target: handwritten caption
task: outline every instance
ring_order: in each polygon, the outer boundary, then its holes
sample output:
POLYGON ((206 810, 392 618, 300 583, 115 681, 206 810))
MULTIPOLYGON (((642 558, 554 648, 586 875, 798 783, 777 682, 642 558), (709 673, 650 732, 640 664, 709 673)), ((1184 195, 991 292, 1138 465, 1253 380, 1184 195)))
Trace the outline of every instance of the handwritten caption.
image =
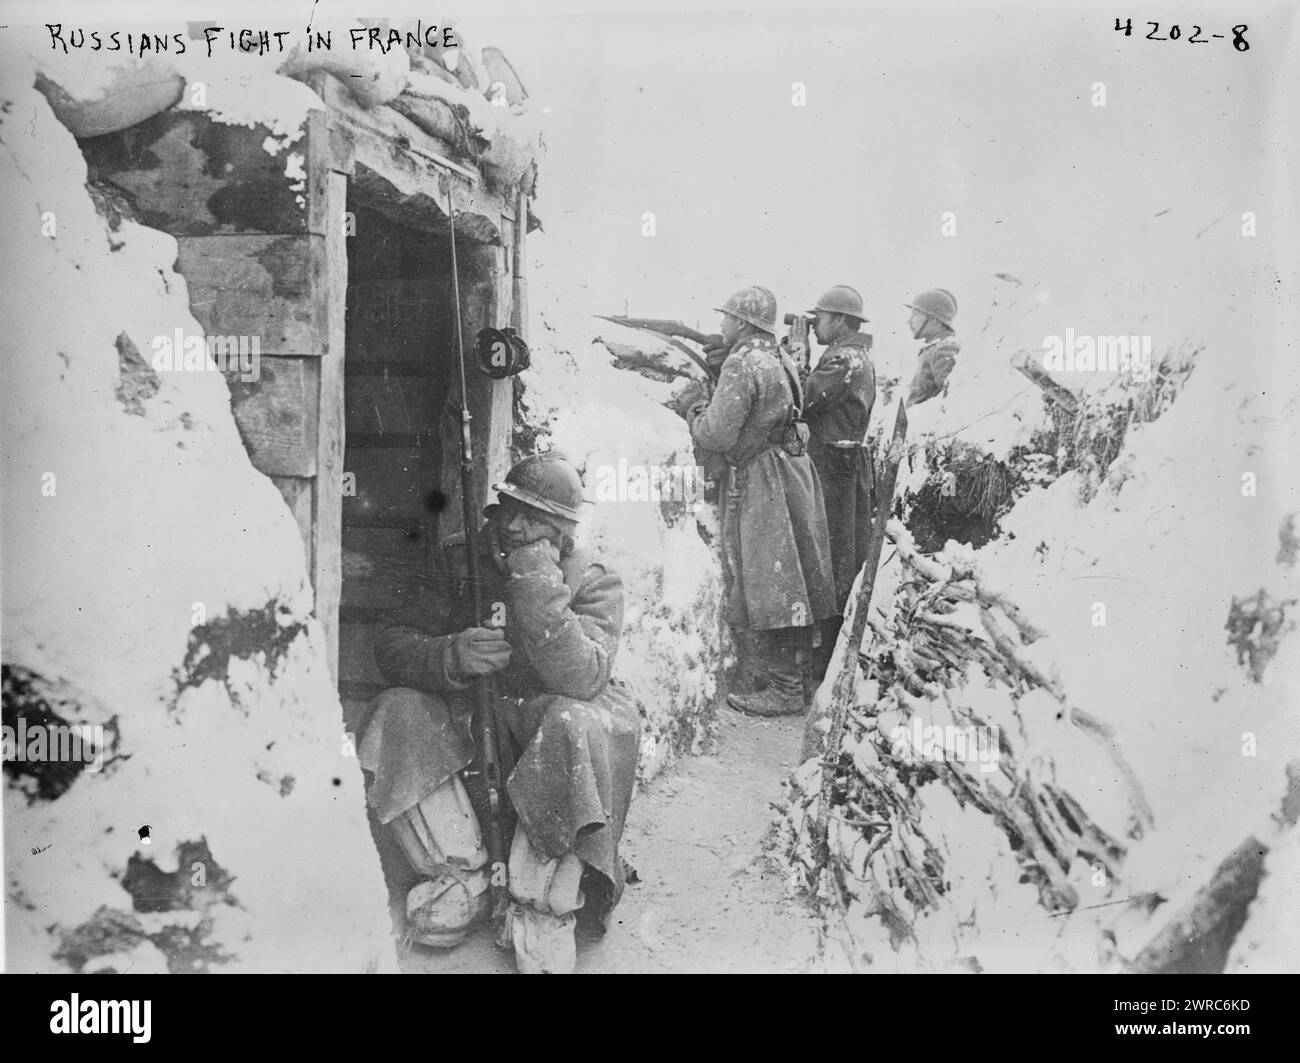
MULTIPOLYGON (((158 53, 185 54, 191 44, 205 47, 209 59, 218 51, 259 55, 288 52, 299 41, 304 42, 307 52, 334 50, 336 38, 333 29, 307 29, 303 31, 250 28, 229 29, 221 26, 205 26, 192 29, 188 34, 177 32, 168 34, 90 29, 47 23, 52 49, 68 54, 76 50, 118 52, 139 55, 158 53)), ((449 49, 459 47, 452 27, 425 26, 417 19, 416 30, 357 26, 348 28, 346 37, 338 35, 340 49, 380 51, 383 55, 394 49, 440 47, 449 49)))

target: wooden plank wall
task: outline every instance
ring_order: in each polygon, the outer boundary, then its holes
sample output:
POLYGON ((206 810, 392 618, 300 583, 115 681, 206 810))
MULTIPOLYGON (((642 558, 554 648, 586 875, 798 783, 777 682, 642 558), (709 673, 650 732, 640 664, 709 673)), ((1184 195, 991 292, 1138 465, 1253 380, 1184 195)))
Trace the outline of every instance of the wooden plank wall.
MULTIPOLYGON (((446 241, 403 227, 398 242, 349 238, 345 212, 355 210, 358 235, 367 224, 366 202, 348 202, 352 173, 367 159, 366 195, 374 197, 399 184, 407 188, 389 209, 421 214, 437 229, 438 179, 427 158, 396 149, 394 140, 373 137, 338 100, 325 111, 312 112, 304 139, 273 156, 263 148, 269 130, 216 123, 200 112, 167 111, 121 133, 81 141, 92 179, 115 185, 140 221, 176 235, 193 315, 208 335, 256 338, 260 361, 257 381, 228 372, 234 416, 252 463, 274 481, 297 522, 338 681, 377 683, 370 644, 376 610, 402 604, 409 592, 409 575, 426 563, 430 542, 461 527, 458 422, 447 416, 449 362, 432 358, 432 351, 450 352, 453 335, 446 241), (287 176, 285 150, 305 155, 306 185, 287 176), (446 508, 434 515, 427 504, 434 489, 446 494, 446 508), (357 494, 344 497, 345 472, 356 473, 357 494), (363 637, 346 625, 366 626, 363 637)), ((510 273, 515 204, 494 214, 492 198, 475 188, 459 243, 466 350, 479 328, 511 321, 510 273)), ((471 370, 470 396, 477 459, 475 493, 480 504, 509 466, 512 382, 490 380, 471 370)), ((316 88, 327 101, 339 96, 339 87, 323 73, 316 88)))
POLYGON ((373 655, 374 636, 394 611, 414 601, 417 583, 432 565, 431 552, 441 533, 441 441, 438 431, 454 369, 450 285, 450 251, 446 239, 398 225, 353 197, 350 207, 356 219, 347 302, 344 396, 347 437, 345 470, 355 492, 343 495, 339 683, 349 721, 354 720, 367 700, 384 687, 373 655))

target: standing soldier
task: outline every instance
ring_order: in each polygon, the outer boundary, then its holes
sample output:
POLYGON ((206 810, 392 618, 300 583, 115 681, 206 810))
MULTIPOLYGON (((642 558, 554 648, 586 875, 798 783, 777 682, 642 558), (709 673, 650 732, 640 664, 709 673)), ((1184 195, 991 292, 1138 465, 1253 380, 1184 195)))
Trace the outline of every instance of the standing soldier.
POLYGON ((835 612, 834 584, 822 491, 806 450, 807 428, 800 419, 801 391, 795 367, 776 344, 776 299, 768 289, 756 286, 734 293, 722 308, 721 336, 728 350, 712 400, 693 401, 690 395, 679 396, 678 408, 690 424, 692 436, 701 452, 721 456, 726 466, 722 488, 722 555, 727 588, 727 614, 733 628, 755 632, 769 684, 755 694, 728 696, 729 704, 743 712, 766 717, 805 712, 803 670, 808 664, 817 625, 835 612))
POLYGON ((639 712, 624 686, 610 676, 623 624, 622 580, 573 541, 583 495, 580 475, 561 454, 527 457, 510 470, 478 538, 481 598, 493 627, 477 626, 463 535, 449 541, 439 577, 421 590, 420 600, 378 633, 375 658, 390 687, 373 701, 360 736, 360 765, 372 775, 367 797, 377 819, 393 833, 422 882, 407 895, 411 938, 425 944, 455 945, 483 912, 487 858, 471 807, 484 814, 482 785, 468 772, 468 794, 458 775, 476 755, 469 728, 473 683, 494 674, 499 694, 498 723, 517 757, 506 787, 518 824, 509 856, 510 905, 502 940, 513 944, 520 971, 568 972, 576 960, 574 926, 580 908, 600 932, 625 883, 617 847, 631 798, 638 755, 639 712))
MULTIPOLYGON (((830 661, 845 606, 854 581, 864 561, 872 514, 873 468, 865 438, 876 395, 875 369, 870 358, 871 337, 859 330, 865 318, 862 298, 854 288, 840 284, 827 290, 808 313, 813 317, 812 330, 818 342, 826 348, 804 380, 804 415, 810 427, 809 454, 818 473, 824 493, 835 584, 836 614, 824 623, 817 672, 819 679, 830 661)), ((792 333, 792 341, 805 341, 806 320, 799 318, 792 333)))
POLYGON ((957 301, 952 293, 944 289, 932 289, 921 293, 910 304, 905 304, 912 312, 907 322, 914 338, 926 341, 918 354, 918 365, 906 399, 907 406, 914 406, 944 392, 960 346, 952 325, 957 309, 957 301))

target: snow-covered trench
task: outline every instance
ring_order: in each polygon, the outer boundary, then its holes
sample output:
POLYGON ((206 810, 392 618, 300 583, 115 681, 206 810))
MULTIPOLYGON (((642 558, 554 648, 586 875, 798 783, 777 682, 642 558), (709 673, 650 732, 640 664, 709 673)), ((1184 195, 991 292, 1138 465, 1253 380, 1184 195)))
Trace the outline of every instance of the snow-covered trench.
MULTIPOLYGON (((1295 890, 1300 731, 1293 705, 1300 672, 1295 619, 1300 492, 1285 465, 1300 445, 1295 374, 1289 366, 1243 350, 1239 334, 1208 332, 1194 370, 1173 405, 1153 422, 1130 426, 1122 450, 1101 479, 1084 469, 1028 491, 1005 516, 999 537, 978 551, 952 543, 933 561, 969 572, 1014 603, 1041 636, 1014 649, 1053 688, 1011 690, 975 666, 926 694, 860 676, 837 759, 839 780, 859 799, 884 787, 903 799, 894 811, 850 802, 837 782, 828 829, 833 871, 819 856, 822 761, 812 756, 793 774, 780 818, 793 886, 818 890, 837 962, 867 970, 1104 971, 1155 969, 1295 970, 1300 944, 1285 898, 1295 890), (1044 873, 1042 855, 986 810, 1031 792, 1071 796, 1053 825, 1075 847, 1044 873), (1163 933, 1194 911, 1214 922, 1209 945, 1163 933), (958 745, 939 736, 980 729, 1001 734, 993 746, 958 745), (1207 898, 1206 887, 1237 875, 1244 885, 1228 903, 1207 898), (1241 854, 1263 853, 1262 866, 1241 874, 1241 854), (1076 719, 1097 721, 1111 740, 1079 726, 1076 719), (974 759, 990 752, 990 773, 974 759)), ((999 410, 1000 396, 1022 389, 987 330, 982 378, 1005 381, 981 390, 978 365, 960 411, 921 410, 920 432, 962 429, 1001 458, 1039 416, 1036 389, 999 410)), ((903 561, 887 542, 870 615, 885 630, 903 601, 903 561)), ((820 730, 827 731, 834 673, 818 691, 820 730)), ((968 624, 982 637, 980 617, 966 605, 940 621, 968 624)), ((870 629, 864 650, 880 661, 870 629)), ((846 660, 848 623, 836 659, 846 660)))

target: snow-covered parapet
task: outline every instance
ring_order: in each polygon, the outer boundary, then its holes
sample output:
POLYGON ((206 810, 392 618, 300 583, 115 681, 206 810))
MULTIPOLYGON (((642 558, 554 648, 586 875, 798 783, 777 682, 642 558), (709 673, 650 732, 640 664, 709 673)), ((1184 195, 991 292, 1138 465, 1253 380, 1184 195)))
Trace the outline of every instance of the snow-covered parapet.
POLYGON ((274 485, 251 466, 233 420, 226 378, 214 367, 155 369, 154 338, 203 333, 191 314, 174 238, 128 221, 101 217, 86 188, 87 170, 77 145, 33 86, 34 68, 10 53, 4 63, 0 192, 9 245, 5 258, 6 328, 0 342, 9 374, 3 401, 4 721, 15 759, 5 765, 6 960, 9 970, 387 971, 394 963, 384 885, 366 819, 361 773, 342 728, 297 528, 274 485), (82 757, 51 761, 47 741, 73 725, 88 728, 82 757))
POLYGON ((456 27, 430 27, 416 20, 369 19, 320 27, 349 42, 360 32, 366 46, 310 50, 300 41, 279 68, 279 73, 302 79, 319 70, 336 77, 363 107, 387 106, 445 145, 453 159, 480 166, 491 184, 501 190, 522 186, 531 195, 542 150, 540 125, 526 104, 527 94, 512 66, 498 48, 479 48, 456 27))
POLYGON ((605 347, 591 343, 597 332, 614 332, 610 325, 596 330, 594 319, 564 313, 555 303, 533 302, 532 367, 523 374, 523 424, 516 427, 516 442, 526 452, 554 447, 567 453, 582 471, 589 500, 582 535, 623 578, 626 609, 625 624, 614 674, 630 685, 644 708, 641 765, 643 778, 655 774, 672 751, 699 751, 710 741, 718 665, 718 613, 721 603, 721 576, 716 557, 700 533, 717 534, 714 507, 704 502, 703 472, 694 465, 693 447, 685 423, 660 403, 669 397, 670 386, 615 367, 605 347))
MULTIPOLYGON (((1115 286, 1104 292, 1110 329, 1122 328, 1121 334, 1095 334, 1102 326, 1093 312, 1066 307, 1042 285, 999 272, 974 302, 989 307, 984 320, 962 337, 962 347, 943 394, 909 408, 908 454, 899 471, 898 490, 907 523, 925 549, 936 550, 950 540, 979 547, 1002 533, 1001 522, 1014 503, 1027 492, 1069 473, 1082 499, 1092 496, 1106 477, 1130 426, 1156 419, 1173 403, 1192 372, 1203 343, 1166 327, 1154 331, 1146 305, 1154 300, 1148 291, 1115 286)), ((892 429, 896 408, 905 387, 882 373, 882 400, 871 431, 877 436, 892 429)))
POLYGON ((167 51, 91 51, 84 41, 88 31, 107 40, 112 30, 76 30, 82 45, 69 47, 70 30, 52 40, 48 31, 23 30, 16 36, 38 67, 38 85, 65 126, 79 139, 118 132, 172 109, 202 113, 223 124, 267 127, 271 132, 267 151, 273 155, 302 136, 307 111, 322 104, 308 84, 317 74, 333 77, 361 109, 390 108, 435 139, 455 162, 480 168, 492 189, 504 194, 519 188, 532 195, 542 152, 541 127, 517 73, 498 48, 476 46, 453 27, 431 28, 413 21, 361 20, 317 24, 263 50, 245 51, 232 30, 192 22, 182 34, 174 26, 134 27, 133 34, 167 43, 167 51))
MULTIPOLYGON (((1282 913, 1285 884, 1294 867, 1297 766, 1300 744, 1291 707, 1300 677, 1296 616, 1299 494, 1284 464, 1300 447, 1296 372, 1288 365, 1235 356, 1234 335, 1212 337, 1178 398, 1158 419, 1128 424, 1108 475, 1089 492, 1082 467, 1022 497, 1003 521, 1006 534, 977 551, 951 545, 941 555, 913 560, 902 536, 887 553, 875 589, 866 651, 874 677, 859 681, 834 759, 829 866, 819 857, 816 824, 822 822, 820 762, 811 758, 795 773, 785 818, 792 869, 819 885, 851 960, 874 969, 1076 970, 1293 969, 1300 945, 1282 913), (963 572, 1015 606, 1028 627, 979 608, 963 572)), ((818 694, 825 709, 834 675, 818 694)))

